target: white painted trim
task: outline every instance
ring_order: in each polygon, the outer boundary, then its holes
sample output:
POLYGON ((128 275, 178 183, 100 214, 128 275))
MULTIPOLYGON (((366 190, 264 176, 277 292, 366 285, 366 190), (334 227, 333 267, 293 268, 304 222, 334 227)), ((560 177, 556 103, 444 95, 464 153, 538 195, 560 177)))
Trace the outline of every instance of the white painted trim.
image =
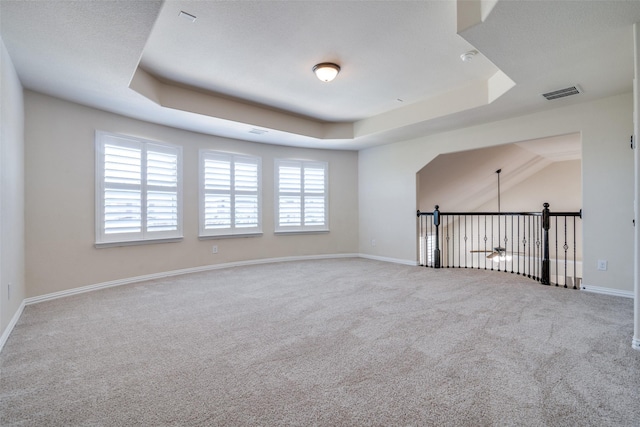
POLYGON ((359 254, 328 254, 326 255, 294 256, 290 257, 272 258, 242 261, 210 265, 156 273, 145 275, 121 279, 84 286, 25 299, 25 304, 29 305, 60 298, 106 288, 141 282, 186 274, 215 270, 234 267, 293 261, 344 258, 358 258, 359 254))
POLYGON ((634 298, 634 292, 601 287, 587 285, 583 285, 581 288, 583 291, 614 296, 629 298, 634 298))
POLYGON ((419 266, 418 262, 414 260, 409 260, 393 258, 379 256, 360 253, 358 257, 374 260, 393 263, 406 265, 413 266, 419 266))
POLYGON ((0 337, 0 352, 1 352, 12 331, 17 323, 23 311, 26 304, 24 299, 18 309, 5 329, 3 333, 0 337))

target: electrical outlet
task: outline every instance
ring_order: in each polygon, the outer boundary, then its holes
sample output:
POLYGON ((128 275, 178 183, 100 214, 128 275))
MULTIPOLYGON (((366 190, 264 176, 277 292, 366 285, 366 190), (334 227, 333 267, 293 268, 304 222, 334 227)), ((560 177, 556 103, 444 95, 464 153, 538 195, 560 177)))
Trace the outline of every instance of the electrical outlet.
POLYGON ((371 246, 375 247, 376 245, 376 241, 375 239, 371 239, 371 246))
POLYGON ((218 252, 218 247, 217 245, 213 245, 212 249, 212 253, 215 254, 219 253, 218 252))
POLYGON ((608 262, 605 260, 598 260, 597 265, 597 270, 604 271, 606 271, 608 267, 608 262))

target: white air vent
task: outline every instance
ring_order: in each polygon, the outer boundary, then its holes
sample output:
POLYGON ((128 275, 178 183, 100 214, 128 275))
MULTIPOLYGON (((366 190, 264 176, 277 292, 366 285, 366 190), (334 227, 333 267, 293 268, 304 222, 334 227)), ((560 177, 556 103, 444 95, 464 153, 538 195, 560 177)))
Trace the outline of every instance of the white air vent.
POLYGON ((179 13, 179 17, 183 18, 193 23, 194 22, 195 22, 197 18, 195 16, 184 11, 182 11, 179 13))
POLYGON ((576 95, 582 92, 581 91, 578 85, 550 92, 542 94, 547 100, 552 100, 569 96, 576 95))

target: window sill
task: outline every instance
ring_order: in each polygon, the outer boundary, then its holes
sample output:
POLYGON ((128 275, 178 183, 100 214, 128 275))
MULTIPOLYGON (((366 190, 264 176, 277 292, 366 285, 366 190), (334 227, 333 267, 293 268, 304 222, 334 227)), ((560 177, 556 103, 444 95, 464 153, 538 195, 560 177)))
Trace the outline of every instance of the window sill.
POLYGON ((310 234, 327 234, 331 231, 328 229, 324 230, 293 230, 289 231, 287 230, 283 230, 275 231, 274 234, 277 235, 289 235, 310 234))
POLYGON ((104 248, 130 246, 143 245, 163 243, 172 243, 181 242, 183 239, 183 237, 176 237, 174 238, 150 239, 146 240, 124 241, 95 243, 95 248, 99 249, 104 248))
POLYGON ((240 238, 263 237, 263 232, 253 232, 255 233, 237 234, 232 234, 210 235, 202 235, 198 236, 198 240, 214 240, 219 239, 240 238))

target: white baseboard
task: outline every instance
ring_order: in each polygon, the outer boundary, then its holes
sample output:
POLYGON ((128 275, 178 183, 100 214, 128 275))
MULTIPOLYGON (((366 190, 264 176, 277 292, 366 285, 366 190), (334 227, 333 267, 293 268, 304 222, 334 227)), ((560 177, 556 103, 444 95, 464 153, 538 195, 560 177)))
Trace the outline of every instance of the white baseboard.
POLYGON ((379 256, 366 254, 358 254, 359 257, 374 260, 393 263, 406 265, 413 266, 417 266, 418 262, 414 260, 409 260, 393 258, 379 256))
POLYGON ((185 274, 202 272, 235 267, 283 262, 326 259, 347 258, 358 258, 359 254, 327 254, 325 255, 295 256, 287 257, 258 259, 209 265, 143 275, 94 284, 57 292, 46 294, 39 296, 27 298, 24 304, 29 305, 64 297, 74 295, 106 288, 141 282, 151 280, 160 279, 185 274))
POLYGON ((583 285, 581 288, 583 291, 620 297, 634 298, 634 291, 626 291, 608 288, 594 286, 588 285, 583 285))
POLYGON ((18 309, 15 313, 11 320, 0 337, 0 352, 1 352, 12 331, 17 323, 24 309, 25 305, 25 300, 23 300, 18 309))
POLYGON ((21 315, 25 306, 30 305, 65 297, 107 288, 180 275, 235 267, 283 262, 326 259, 349 258, 367 258, 381 261, 397 263, 409 265, 417 265, 417 262, 383 257, 378 257, 354 253, 348 253, 344 254, 332 254, 284 257, 259 259, 209 265, 163 272, 121 279, 89 285, 24 299, 18 309, 0 337, 0 352, 21 315))

